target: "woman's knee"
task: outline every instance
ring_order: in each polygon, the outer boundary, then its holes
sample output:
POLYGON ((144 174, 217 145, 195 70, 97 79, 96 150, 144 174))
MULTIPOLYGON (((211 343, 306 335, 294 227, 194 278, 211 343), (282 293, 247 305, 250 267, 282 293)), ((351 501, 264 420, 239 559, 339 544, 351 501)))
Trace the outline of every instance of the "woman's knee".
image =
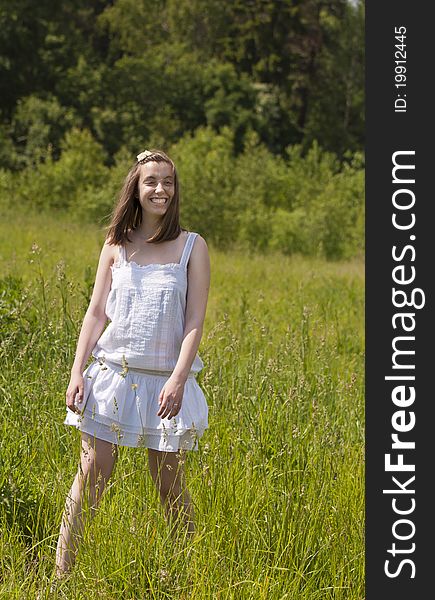
POLYGON ((150 450, 149 453, 151 474, 163 502, 168 501, 172 503, 178 500, 183 491, 183 473, 182 464, 179 460, 179 456, 174 453, 166 453, 150 450))
POLYGON ((110 477, 117 457, 117 447, 107 442, 98 439, 86 437, 82 433, 82 449, 79 470, 81 476, 84 482, 89 481, 91 488, 98 486, 103 487, 110 477))
POLYGON ((166 501, 170 501, 172 503, 179 501, 182 495, 183 491, 183 481, 181 473, 174 473, 173 471, 169 471, 165 472, 164 469, 161 475, 156 482, 162 500, 166 501))
POLYGON ((170 482, 164 481, 159 483, 159 491, 161 498, 164 502, 170 502, 171 504, 179 502, 182 496, 183 491, 181 486, 179 482, 170 482))

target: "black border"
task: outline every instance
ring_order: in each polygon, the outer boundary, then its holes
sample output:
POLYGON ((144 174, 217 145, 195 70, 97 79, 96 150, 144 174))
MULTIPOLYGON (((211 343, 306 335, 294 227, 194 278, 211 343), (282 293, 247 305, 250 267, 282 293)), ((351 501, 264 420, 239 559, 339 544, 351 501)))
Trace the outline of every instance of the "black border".
POLYGON ((429 91, 433 72, 431 47, 434 36, 430 2, 394 0, 366 0, 366 557, 366 599, 416 600, 434 596, 432 577, 435 573, 433 544, 435 527, 432 516, 435 494, 432 490, 434 477, 433 459, 435 442, 434 394, 432 390, 432 374, 435 370, 433 344, 435 334, 433 306, 435 270, 432 244, 435 234, 431 217, 435 200, 430 181, 435 173, 434 154, 431 148, 435 105, 429 91), (392 525, 397 518, 392 509, 392 497, 381 490, 391 488, 391 473, 385 473, 384 454, 391 451, 392 415, 397 408, 391 401, 392 383, 384 380, 385 376, 392 374, 392 338, 399 334, 393 331, 392 270, 398 263, 392 259, 392 246, 413 243, 416 251, 415 262, 410 261, 411 252, 407 253, 406 268, 415 265, 417 279, 410 287, 419 287, 425 291, 425 307, 414 312, 416 321, 414 351, 416 399, 412 407, 416 417, 415 428, 402 438, 415 441, 415 450, 406 452, 406 461, 416 464, 415 473, 402 474, 402 480, 415 474, 415 481, 408 487, 415 489, 415 511, 409 517, 416 525, 415 535, 408 543, 415 542, 415 551, 402 557, 412 559, 415 564, 415 578, 410 578, 411 568, 404 565, 397 577, 388 579, 384 571, 385 560, 392 556, 386 552, 393 542, 392 525), (392 195, 395 188, 392 182, 392 153, 401 150, 415 150, 415 208, 416 221, 414 242, 408 242, 410 232, 395 232, 392 222, 392 195), (406 26, 407 74, 406 91, 395 88, 395 27, 406 26), (399 91, 406 93, 407 113, 394 113, 394 102, 399 91))

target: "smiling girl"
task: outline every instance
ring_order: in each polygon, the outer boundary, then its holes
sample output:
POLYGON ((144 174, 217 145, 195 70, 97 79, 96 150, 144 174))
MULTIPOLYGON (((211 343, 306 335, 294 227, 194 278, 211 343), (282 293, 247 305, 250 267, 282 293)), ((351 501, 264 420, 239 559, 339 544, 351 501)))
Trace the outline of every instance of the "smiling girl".
POLYGON ((148 448, 149 468, 173 531, 182 523, 190 534, 194 529, 192 502, 185 484, 183 452, 198 449, 198 440, 208 425, 208 406, 195 376, 205 366, 197 352, 201 340, 210 284, 210 262, 206 242, 199 234, 182 229, 179 222, 179 185, 175 165, 163 151, 143 151, 128 174, 117 202, 99 260, 93 292, 81 329, 66 396, 67 413, 65 424, 77 426, 81 433, 81 452, 79 468, 66 501, 56 553, 56 571, 59 577, 68 572, 74 563, 85 521, 83 508, 85 492, 89 493, 92 515, 97 507, 115 464, 118 445, 148 448), (83 373, 90 354, 92 361, 83 373))

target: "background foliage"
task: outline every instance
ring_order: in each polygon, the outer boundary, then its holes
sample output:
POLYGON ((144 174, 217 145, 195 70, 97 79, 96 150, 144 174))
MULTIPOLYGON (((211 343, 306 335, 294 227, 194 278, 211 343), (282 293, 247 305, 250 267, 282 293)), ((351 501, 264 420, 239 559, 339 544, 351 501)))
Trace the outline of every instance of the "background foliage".
POLYGON ((63 2, 19 0, 0 0, 0 203, 70 211, 75 216, 95 221, 107 219, 121 182, 135 155, 145 147, 159 147, 173 155, 181 169, 185 226, 198 229, 211 241, 221 247, 233 245, 338 258, 362 253, 363 207, 363 116, 364 6, 362 1, 334 0, 235 0, 67 0, 63 2))

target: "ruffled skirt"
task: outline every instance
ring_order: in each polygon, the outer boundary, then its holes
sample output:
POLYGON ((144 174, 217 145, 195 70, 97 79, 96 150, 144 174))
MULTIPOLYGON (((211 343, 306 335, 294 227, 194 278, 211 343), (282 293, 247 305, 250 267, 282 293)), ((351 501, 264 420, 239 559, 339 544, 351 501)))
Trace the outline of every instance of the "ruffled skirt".
POLYGON ((176 452, 181 449, 190 450, 198 450, 198 440, 208 426, 208 406, 204 395, 192 372, 186 380, 181 408, 178 414, 170 420, 156 415, 160 407, 158 400, 160 393, 170 374, 133 369, 112 363, 94 360, 84 372, 84 388, 83 401, 76 406, 82 411, 80 415, 68 409, 64 424, 74 426, 93 437, 107 441, 117 445, 133 447, 145 447, 167 452, 176 452))

